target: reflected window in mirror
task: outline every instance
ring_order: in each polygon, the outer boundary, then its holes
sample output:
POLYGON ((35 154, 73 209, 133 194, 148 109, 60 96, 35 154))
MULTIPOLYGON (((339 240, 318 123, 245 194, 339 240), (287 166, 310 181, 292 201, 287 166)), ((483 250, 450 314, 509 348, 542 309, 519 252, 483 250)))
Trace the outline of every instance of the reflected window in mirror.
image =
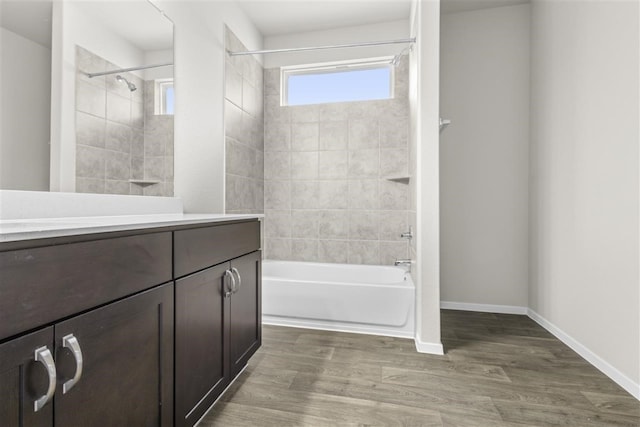
POLYGON ((174 104, 175 100, 173 79, 157 79, 155 86, 155 95, 156 103, 155 114, 160 115, 174 115, 174 104))

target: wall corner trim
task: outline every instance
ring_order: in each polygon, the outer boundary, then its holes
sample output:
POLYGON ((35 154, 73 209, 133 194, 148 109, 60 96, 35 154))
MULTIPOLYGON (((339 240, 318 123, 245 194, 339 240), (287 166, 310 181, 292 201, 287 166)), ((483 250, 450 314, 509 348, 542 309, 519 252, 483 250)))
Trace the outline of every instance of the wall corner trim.
POLYGON ((636 383, 617 369, 604 360, 585 346, 555 325, 531 309, 528 309, 527 314, 534 321, 544 328, 590 363, 632 395, 638 400, 640 400, 640 384, 636 383))
POLYGON ((423 342, 416 336, 415 341, 416 350, 420 353, 432 354, 437 355, 444 355, 444 351, 442 343, 437 343, 423 342))
POLYGON ((467 303, 459 302, 441 301, 440 304, 441 309, 468 311, 483 312, 489 313, 508 314, 527 315, 529 311, 527 307, 520 306, 500 305, 487 304, 467 303))

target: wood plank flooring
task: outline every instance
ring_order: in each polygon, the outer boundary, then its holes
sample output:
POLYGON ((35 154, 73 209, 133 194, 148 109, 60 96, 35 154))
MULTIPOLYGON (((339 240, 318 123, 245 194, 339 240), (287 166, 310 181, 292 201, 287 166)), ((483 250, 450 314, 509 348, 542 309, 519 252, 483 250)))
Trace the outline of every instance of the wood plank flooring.
POLYGON ((200 423, 199 427, 234 426, 441 426, 495 427, 500 426, 640 426, 640 403, 566 346, 526 316, 508 315, 442 310, 442 338, 446 353, 445 357, 416 353, 413 340, 270 326, 263 326, 263 345, 250 362, 248 367, 200 423))

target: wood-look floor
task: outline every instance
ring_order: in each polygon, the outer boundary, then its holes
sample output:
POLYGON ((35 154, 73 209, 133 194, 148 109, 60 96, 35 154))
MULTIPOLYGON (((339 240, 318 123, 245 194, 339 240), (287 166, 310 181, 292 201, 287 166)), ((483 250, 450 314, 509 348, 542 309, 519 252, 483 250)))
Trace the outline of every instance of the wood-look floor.
POLYGON ((491 314, 442 310, 442 337, 446 356, 417 354, 412 340, 374 336, 268 326, 263 327, 263 346, 252 359, 247 368, 201 422, 200 427, 223 426, 325 426, 342 425, 391 426, 579 426, 640 426, 640 403, 570 349, 526 316, 491 314))

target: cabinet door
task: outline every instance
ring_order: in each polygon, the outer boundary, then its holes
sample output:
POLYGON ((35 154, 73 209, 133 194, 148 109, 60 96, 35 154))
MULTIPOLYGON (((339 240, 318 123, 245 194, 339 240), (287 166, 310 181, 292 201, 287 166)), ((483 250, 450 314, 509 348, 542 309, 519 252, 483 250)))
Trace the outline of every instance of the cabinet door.
POLYGON ((51 426, 53 422, 53 402, 49 401, 36 412, 34 405, 36 400, 46 395, 51 381, 56 382, 53 360, 53 328, 50 327, 16 339, 0 345, 0 426, 7 427, 38 427, 51 426), (50 376, 44 364, 46 358, 50 358, 52 376, 50 376), (40 356, 38 357, 42 362, 36 361, 36 352, 40 348, 40 356))
POLYGON ((261 345, 261 252, 257 251, 231 261, 231 267, 236 269, 240 277, 239 285, 236 292, 230 297, 230 348, 231 378, 235 377, 243 368, 251 357, 261 345))
POLYGON ((194 425, 222 392, 228 383, 228 369, 225 369, 225 336, 224 332, 225 318, 225 304, 224 287, 225 273, 229 268, 229 263, 224 263, 176 281, 176 370, 175 374, 176 392, 176 426, 194 425))
POLYGON ((59 386, 56 391, 54 420, 56 426, 115 426, 171 426, 173 416, 173 284, 167 284, 94 310, 55 325, 59 386), (81 374, 76 384, 65 392, 63 386, 75 377, 81 364, 81 374), (79 347, 83 363, 79 363, 79 357, 74 347, 79 347))

